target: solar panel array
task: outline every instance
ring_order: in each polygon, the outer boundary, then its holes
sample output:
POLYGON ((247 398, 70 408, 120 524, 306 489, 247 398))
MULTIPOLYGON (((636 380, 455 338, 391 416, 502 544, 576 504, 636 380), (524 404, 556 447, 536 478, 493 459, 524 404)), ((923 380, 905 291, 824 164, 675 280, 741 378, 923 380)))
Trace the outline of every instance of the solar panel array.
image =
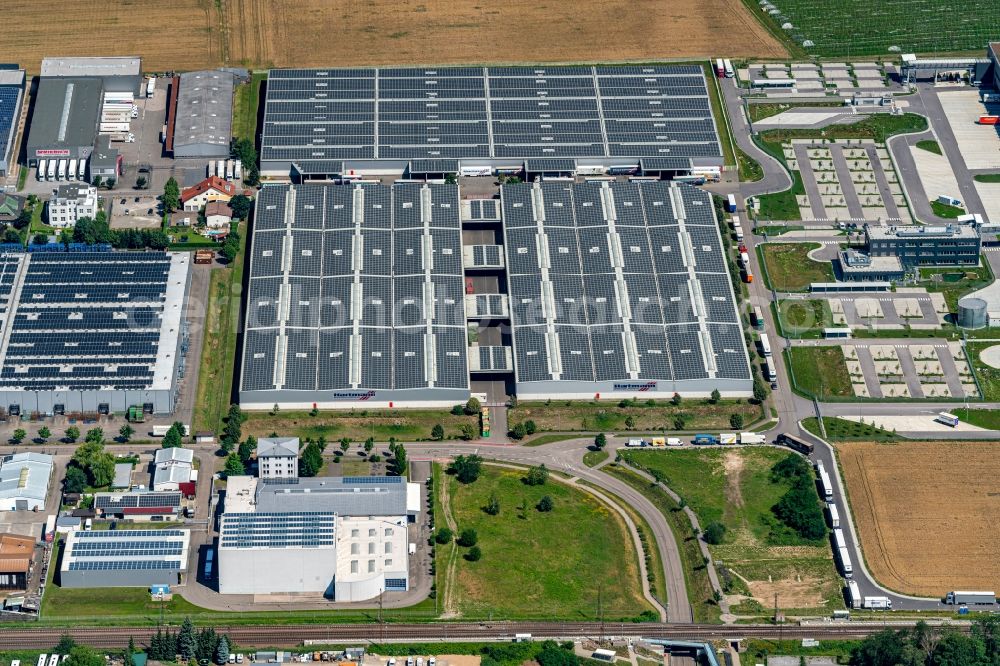
POLYGON ((172 262, 171 255, 163 252, 80 252, 76 253, 42 253, 0 256, 0 299, 11 294, 13 284, 19 283, 15 303, 8 303, 7 325, 11 327, 0 361, 0 389, 46 391, 59 390, 145 390, 155 388, 155 370, 160 349, 162 323, 172 262))
POLYGON ((252 247, 242 381, 242 391, 281 390, 323 391, 468 387, 458 188, 454 185, 398 184, 388 188, 376 184, 340 185, 311 184, 299 186, 267 186, 259 193, 252 247))
POLYGON ((626 158, 672 156, 721 159, 721 149, 712 116, 704 74, 698 65, 631 65, 623 66, 342 69, 299 69, 271 70, 268 83, 261 154, 262 162, 297 163, 334 160, 405 160, 471 158, 626 158))
POLYGON ((10 137, 16 126, 19 111, 18 104, 18 100, 21 94, 21 87, 13 85, 0 85, 0 162, 6 156, 2 153, 10 141, 10 137))
POLYGON ((103 510, 110 513, 114 513, 122 509, 145 508, 178 508, 181 504, 181 492, 137 492, 116 494, 112 493, 101 493, 95 494, 94 508, 103 510))
POLYGON ((335 529, 336 517, 335 513, 319 512, 290 512, 286 513, 268 512, 253 513, 224 513, 221 519, 219 544, 221 548, 243 549, 256 548, 310 548, 331 547, 335 546, 335 529))
POLYGON ((156 530, 131 530, 77 531, 70 536, 64 556, 63 570, 78 571, 184 570, 190 534, 185 530, 173 529, 156 530))
POLYGON ((505 228, 516 371, 518 382, 569 380, 588 382, 643 380, 750 379, 750 370, 710 195, 688 185, 661 182, 541 183, 502 186, 501 195, 505 228))

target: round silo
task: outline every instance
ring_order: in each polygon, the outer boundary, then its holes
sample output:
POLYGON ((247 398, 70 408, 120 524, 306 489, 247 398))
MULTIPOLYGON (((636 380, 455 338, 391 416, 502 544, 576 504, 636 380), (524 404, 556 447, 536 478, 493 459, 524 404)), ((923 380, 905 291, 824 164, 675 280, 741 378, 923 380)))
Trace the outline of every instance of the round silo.
POLYGON ((958 305, 958 325, 963 328, 970 329, 978 329, 986 327, 988 319, 987 316, 987 304, 985 300, 977 297, 966 297, 959 300, 958 305))

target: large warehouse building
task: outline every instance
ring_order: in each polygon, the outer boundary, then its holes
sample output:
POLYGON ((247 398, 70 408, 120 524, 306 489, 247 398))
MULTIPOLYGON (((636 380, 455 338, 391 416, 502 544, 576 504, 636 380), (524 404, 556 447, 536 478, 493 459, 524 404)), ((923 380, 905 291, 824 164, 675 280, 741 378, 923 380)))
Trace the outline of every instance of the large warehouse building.
POLYGON ((383 592, 406 591, 409 585, 408 518, 420 510, 419 487, 400 477, 320 477, 299 479, 263 480, 250 477, 230 477, 225 509, 220 521, 219 556, 219 591, 223 594, 321 594, 338 601, 360 601, 374 598, 383 592))
POLYGON ((0 68, 0 178, 6 177, 10 171, 16 167, 17 156, 14 152, 19 123, 24 99, 25 83, 25 71, 18 69, 6 69, 0 68))
POLYGON ((267 186, 258 195, 252 244, 240 397, 243 408, 272 408, 349 407, 360 400, 373 406, 404 402, 411 406, 449 406, 470 397, 463 294, 458 186, 405 184, 392 186, 356 185, 267 186))
POLYGON ((72 531, 68 534, 60 568, 60 586, 66 588, 149 587, 155 585, 178 585, 181 581, 181 576, 187 569, 190 535, 189 530, 175 529, 156 529, 152 530, 126 530, 72 531))
POLYGON ((517 394, 524 397, 592 398, 596 395, 707 395, 717 388, 723 396, 746 396, 752 389, 752 377, 722 243, 710 194, 688 185, 660 182, 544 183, 506 185, 501 188, 502 213, 505 232, 517 394))
POLYGON ((186 253, 141 252, 40 252, 0 255, 0 317, 7 324, 0 348, 0 407, 12 414, 66 414, 124 412, 131 406, 141 406, 148 412, 167 414, 173 412, 176 379, 185 335, 184 311, 190 275, 190 256, 186 253))
POLYGON ((218 70, 183 72, 179 77, 179 87, 173 132, 173 157, 178 158, 228 158, 230 154, 230 142, 232 130, 232 115, 235 78, 232 73, 218 70))
POLYGON ((671 158, 671 168, 683 171, 700 166, 720 166, 723 160, 702 68, 696 65, 621 66, 396 68, 388 69, 303 69, 271 70, 268 81, 260 159, 262 175, 287 179, 292 174, 371 173, 398 173, 416 159, 460 159, 462 167, 519 167, 526 158, 567 158, 582 166, 610 168, 638 167, 639 158, 671 158))

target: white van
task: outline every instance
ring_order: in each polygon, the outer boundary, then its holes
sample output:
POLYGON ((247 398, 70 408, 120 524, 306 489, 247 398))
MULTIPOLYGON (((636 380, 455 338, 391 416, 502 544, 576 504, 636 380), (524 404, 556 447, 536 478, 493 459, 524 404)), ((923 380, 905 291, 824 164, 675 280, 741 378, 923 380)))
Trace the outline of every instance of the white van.
POLYGON ((86 531, 91 531, 93 528, 93 521, 91 518, 87 518, 85 522, 84 529, 86 531))

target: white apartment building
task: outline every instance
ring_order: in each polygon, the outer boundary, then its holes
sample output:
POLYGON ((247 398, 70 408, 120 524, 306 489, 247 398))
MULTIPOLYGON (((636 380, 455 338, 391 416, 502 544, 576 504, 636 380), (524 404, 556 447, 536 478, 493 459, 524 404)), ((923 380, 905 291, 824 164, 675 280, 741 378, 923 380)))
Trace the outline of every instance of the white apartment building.
POLYGON ((262 438, 258 440, 257 449, 258 476, 265 479, 274 478, 295 478, 299 475, 297 465, 300 440, 295 437, 282 437, 280 438, 262 438))
POLYGON ((53 227, 60 228, 73 228, 80 218, 95 218, 98 210, 97 188, 81 184, 67 184, 59 187, 49 201, 48 206, 48 224, 53 227))

